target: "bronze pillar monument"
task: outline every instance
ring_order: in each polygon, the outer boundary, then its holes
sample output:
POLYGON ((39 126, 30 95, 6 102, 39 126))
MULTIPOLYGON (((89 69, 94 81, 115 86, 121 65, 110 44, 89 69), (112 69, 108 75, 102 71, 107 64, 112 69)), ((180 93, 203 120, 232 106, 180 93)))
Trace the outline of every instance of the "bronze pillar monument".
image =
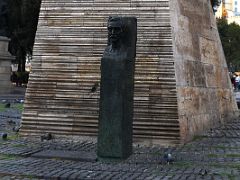
POLYGON ((133 111, 134 74, 134 68, 136 52, 137 19, 133 17, 120 17, 114 16, 109 18, 108 23, 108 45, 105 50, 101 62, 101 75, 100 98, 100 103, 98 143, 98 157, 112 159, 126 159, 132 152, 132 133, 133 111))

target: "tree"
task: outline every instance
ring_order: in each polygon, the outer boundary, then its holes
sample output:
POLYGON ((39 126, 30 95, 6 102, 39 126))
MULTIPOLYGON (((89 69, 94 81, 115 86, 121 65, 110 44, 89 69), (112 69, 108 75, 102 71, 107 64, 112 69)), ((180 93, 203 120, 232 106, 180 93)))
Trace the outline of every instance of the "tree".
POLYGON ((32 53, 32 52, 37 26, 41 0, 8 0, 9 12, 10 12, 8 16, 9 20, 8 19, 9 32, 9 36, 11 40, 9 44, 9 49, 10 53, 16 56, 16 59, 19 65, 19 67, 18 71, 23 72, 25 71, 25 57, 27 53, 33 54, 32 53))
POLYGON ((218 29, 222 44, 226 59, 228 65, 232 64, 236 71, 239 71, 240 69, 240 30, 240 26, 235 23, 228 24, 226 19, 217 19, 217 21, 218 29))
POLYGON ((217 9, 221 2, 221 0, 211 0, 211 3, 214 14, 217 10, 217 9))
POLYGON ((212 7, 217 6, 219 6, 221 2, 221 0, 211 0, 212 7))

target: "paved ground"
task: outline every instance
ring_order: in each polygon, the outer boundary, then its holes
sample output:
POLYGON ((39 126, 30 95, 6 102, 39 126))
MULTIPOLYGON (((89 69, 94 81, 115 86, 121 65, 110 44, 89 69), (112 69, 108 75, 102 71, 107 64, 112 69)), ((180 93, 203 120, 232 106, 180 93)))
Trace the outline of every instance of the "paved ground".
POLYGON ((80 141, 68 141, 64 139, 60 140, 41 141, 40 139, 25 140, 18 137, 16 132, 11 129, 19 125, 21 115, 20 111, 16 108, 19 102, 12 103, 10 108, 0 113, 0 132, 8 132, 8 140, 0 140, 0 179, 92 179, 124 179, 128 180, 133 179, 146 180, 171 179, 175 180, 196 179, 214 179, 219 180, 224 179, 235 180, 240 179, 240 121, 236 120, 221 127, 213 129, 213 130, 195 138, 191 143, 176 148, 155 146, 154 147, 134 146, 134 152, 132 156, 123 162, 115 163, 103 163, 90 158, 92 160, 87 159, 87 155, 95 154, 96 150, 96 142, 80 141), (59 157, 48 158, 40 157, 33 157, 35 153, 48 151, 46 154, 60 151, 64 155, 73 153, 78 154, 80 158, 76 161, 59 157), (165 153, 170 153, 174 159, 172 163, 168 164, 164 158, 165 153))
POLYGON ((14 99, 23 99, 25 94, 26 88, 27 87, 19 87, 13 86, 9 92, 8 94, 0 94, 0 100, 7 99, 11 100, 14 99))

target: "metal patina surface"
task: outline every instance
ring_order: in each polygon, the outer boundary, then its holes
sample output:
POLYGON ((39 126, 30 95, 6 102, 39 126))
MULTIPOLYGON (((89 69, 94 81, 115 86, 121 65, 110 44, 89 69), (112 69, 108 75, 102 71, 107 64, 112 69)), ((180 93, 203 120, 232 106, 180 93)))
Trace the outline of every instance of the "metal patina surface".
POLYGON ((132 152, 132 134, 133 112, 134 72, 136 51, 137 29, 137 19, 134 17, 128 17, 110 16, 108 22, 108 45, 105 50, 101 62, 101 77, 99 115, 98 149, 98 156, 104 158, 126 159, 132 152))

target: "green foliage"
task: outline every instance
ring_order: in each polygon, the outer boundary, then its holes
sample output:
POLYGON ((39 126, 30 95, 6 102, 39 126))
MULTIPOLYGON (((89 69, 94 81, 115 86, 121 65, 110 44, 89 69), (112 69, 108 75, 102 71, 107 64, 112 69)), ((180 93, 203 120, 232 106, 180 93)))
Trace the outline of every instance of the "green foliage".
POLYGON ((212 158, 222 158, 220 157, 229 158, 240 158, 240 154, 208 154, 207 157, 212 158))
POLYGON ((178 162, 174 162, 173 165, 174 166, 178 167, 181 168, 179 167, 184 168, 188 168, 193 167, 193 166, 192 162, 180 161, 176 161, 178 162))
POLYGON ((203 135, 195 135, 192 140, 193 141, 199 141, 207 137, 203 135))
POLYGON ((211 0, 212 7, 217 6, 219 6, 221 1, 219 0, 211 0))
POLYGON ((222 0, 211 0, 211 3, 213 11, 216 12, 218 6, 220 5, 221 1, 222 0))
POLYGON ((226 154, 225 156, 228 158, 240 158, 240 154, 226 154))
POLYGON ((240 30, 240 26, 235 23, 228 24, 226 19, 217 19, 217 23, 220 37, 222 42, 223 48, 225 54, 226 60, 228 65, 232 64, 235 68, 235 71, 240 71, 240 30))
POLYGON ((5 104, 0 103, 0 112, 4 112, 6 110, 5 105, 5 104))
POLYGON ((29 83, 28 82, 29 72, 16 72, 16 74, 19 80, 20 81, 25 84, 29 83))
POLYGON ((33 54, 32 53, 32 52, 37 26, 41 0, 8 0, 9 11, 8 20, 9 31, 11 41, 10 42, 9 46, 9 50, 12 54, 16 56, 17 61, 19 65, 19 71, 24 72, 25 70, 25 57, 27 53, 33 54))
POLYGON ((16 109, 20 111, 21 112, 23 112, 24 106, 23 108, 23 104, 22 104, 16 103, 18 104, 13 104, 12 107, 14 109, 16 109))
POLYGON ((17 156, 6 154, 0 154, 0 160, 16 160, 17 158, 17 156))
POLYGON ((208 154, 207 157, 210 158, 218 158, 220 156, 217 154, 208 154))
POLYGON ((18 134, 11 135, 7 137, 7 140, 17 140, 19 138, 19 134, 17 133, 18 134))
MULTIPOLYGON (((23 108, 23 104, 15 103, 17 104, 13 104, 12 103, 11 108, 19 110, 21 112, 23 112, 24 106, 23 108)), ((0 112, 3 112, 7 110, 8 109, 10 109, 5 107, 7 105, 3 103, 0 103, 0 112)))
POLYGON ((27 147, 27 145, 23 144, 14 144, 10 147, 23 148, 27 147))

